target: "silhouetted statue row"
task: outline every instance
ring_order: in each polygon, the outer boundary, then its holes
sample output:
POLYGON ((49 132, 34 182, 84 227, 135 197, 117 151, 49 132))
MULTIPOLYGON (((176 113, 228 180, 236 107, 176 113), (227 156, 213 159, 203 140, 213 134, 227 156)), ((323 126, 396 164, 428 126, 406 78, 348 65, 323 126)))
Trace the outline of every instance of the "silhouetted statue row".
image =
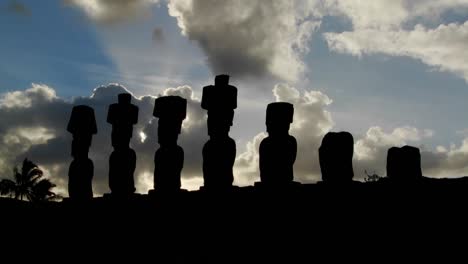
MULTIPOLYGON (((229 75, 217 75, 214 84, 203 88, 201 106, 208 114, 207 123, 209 139, 203 147, 203 166, 204 188, 208 190, 226 190, 233 186, 233 167, 236 155, 236 145, 234 140, 228 136, 233 123, 234 111, 237 107, 237 88, 229 84, 229 75)), ((154 191, 169 192, 178 192, 181 187, 181 173, 184 161, 184 152, 177 142, 187 110, 187 100, 178 96, 164 96, 155 99, 153 115, 158 118, 158 142, 160 146, 154 156, 154 191)), ((289 134, 290 125, 293 121, 294 109, 292 104, 284 102, 276 102, 268 105, 266 112, 266 124, 268 135, 260 144, 259 161, 261 184, 267 186, 283 186, 294 182, 293 166, 296 159, 297 149, 296 139, 289 134)), ((131 103, 131 95, 127 93, 118 94, 118 103, 109 106, 107 120, 112 126, 112 145, 114 149, 109 158, 109 187, 113 196, 126 197, 135 193, 134 176, 136 161, 136 153, 129 145, 133 132, 133 127, 138 121, 138 107, 131 103)), ((72 200, 92 199, 93 162, 87 158, 93 135, 97 133, 97 129, 94 111, 90 106, 80 105, 73 108, 67 130, 73 135, 72 148, 73 160, 69 169, 69 195, 72 200)), ((354 150, 354 140, 349 132, 331 132, 326 134, 319 149, 319 160, 323 182, 342 183, 351 182, 354 176, 352 162, 354 150)), ((418 148, 407 146, 400 148, 389 148, 387 159, 387 176, 398 181, 406 181, 422 178, 420 153, 418 148)))

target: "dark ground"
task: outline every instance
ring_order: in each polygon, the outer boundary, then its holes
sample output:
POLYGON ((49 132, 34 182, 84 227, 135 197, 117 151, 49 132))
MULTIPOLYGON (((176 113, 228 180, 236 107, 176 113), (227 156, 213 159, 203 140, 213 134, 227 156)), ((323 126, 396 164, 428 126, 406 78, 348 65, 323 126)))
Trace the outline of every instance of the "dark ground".
POLYGON ((2 230, 0 239, 4 245, 15 244, 16 238, 26 243, 34 242, 36 246, 45 246, 52 242, 49 251, 59 246, 78 258, 94 253, 112 259, 130 255, 135 262, 141 257, 153 259, 164 259, 163 263, 173 263, 183 260, 202 262, 213 260, 222 263, 230 261, 242 262, 274 260, 274 263, 309 262, 320 254, 331 260, 346 258, 357 260, 372 253, 379 253, 382 259, 397 258, 406 254, 427 256, 449 245, 466 246, 468 223, 466 212, 468 208, 468 178, 440 180, 427 179, 411 184, 394 184, 383 181, 372 183, 353 183, 345 185, 324 184, 296 185, 274 189, 255 187, 236 188, 228 192, 218 193, 203 191, 183 192, 175 194, 136 195, 130 199, 124 200, 108 197, 98 197, 87 203, 76 203, 69 201, 34 204, 4 198, 0 200, 0 215, 2 230))

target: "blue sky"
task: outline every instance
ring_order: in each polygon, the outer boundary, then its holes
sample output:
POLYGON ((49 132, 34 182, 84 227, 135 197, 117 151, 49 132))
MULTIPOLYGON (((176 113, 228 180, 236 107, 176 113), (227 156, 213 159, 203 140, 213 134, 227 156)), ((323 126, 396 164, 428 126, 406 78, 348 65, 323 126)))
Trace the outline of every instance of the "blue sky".
MULTIPOLYGON (((255 68, 255 62, 263 63, 258 57, 249 57, 252 50, 259 51, 254 41, 274 44, 281 39, 241 39, 232 43, 221 39, 216 27, 205 30, 196 27, 206 22, 199 17, 191 17, 189 9, 184 9, 185 1, 169 1, 173 11, 168 13, 168 1, 139 0, 121 10, 100 0, 64 1, 5 0, 0 3, 0 31, 3 37, 0 46, 0 94, 26 90, 34 83, 43 84, 53 89, 59 97, 65 100, 90 96, 94 88, 111 83, 119 83, 137 96, 162 94, 168 87, 190 86, 195 96, 200 98, 202 86, 212 84, 214 75, 221 69, 233 69, 232 83, 238 87, 240 105, 236 112, 236 123, 232 129, 232 136, 237 139, 239 151, 244 151, 256 135, 264 130, 264 120, 266 104, 276 99, 271 90, 278 84, 288 85, 304 95, 311 91, 319 91, 334 102, 323 107, 332 115, 332 130, 346 130, 354 133, 356 141, 366 142, 369 129, 378 126, 388 138, 396 128, 411 127, 419 131, 414 144, 426 146, 431 151, 442 145, 448 150, 453 143, 458 148, 466 136, 468 104, 467 66, 459 62, 468 54, 462 53, 457 61, 456 51, 467 37, 457 33, 468 19, 468 1, 443 1, 379 0, 367 5, 354 0, 344 4, 331 0, 294 1, 293 7, 285 3, 284 11, 262 6, 255 1, 245 8, 275 12, 277 16, 292 13, 295 19, 291 35, 280 36, 303 38, 303 42, 285 43, 295 47, 285 51, 275 47, 268 51, 278 55, 280 64, 255 68), (453 36, 454 52, 433 32, 453 22, 453 36), (223 61, 210 61, 213 55, 226 55, 245 63, 235 67, 223 61), (252 76, 235 74, 239 67, 245 67, 259 73, 252 76), (13 5, 22 5, 28 12, 14 12, 13 5), (419 47, 426 36, 428 51, 419 47), (296 10, 294 4, 303 5, 311 9, 296 10), (393 38, 394 45, 377 41, 393 38), (297 57, 288 58, 283 52, 291 51, 297 57), (159 32, 158 39, 152 39, 155 28, 159 32), (393 16, 386 16, 385 9, 393 10, 393 16), (414 37, 418 30, 422 31, 420 38, 414 37), (432 131, 427 135, 420 134, 426 129, 432 131), (243 48, 232 49, 236 44, 243 48), (374 14, 374 9, 383 13, 374 14), (306 30, 300 31, 302 24, 306 30), (370 37, 362 37, 370 32, 370 37)), ((206 12, 215 16, 221 27, 226 26, 226 40, 230 35, 241 36, 241 23, 229 25, 231 1, 225 4, 213 5, 206 12)), ((252 18, 269 26, 277 22, 274 14, 265 18, 257 15, 252 18)), ((256 28, 260 37, 264 31, 272 34, 281 33, 256 28)), ((400 138, 395 142, 408 142, 409 138, 400 138)), ((255 30, 246 26, 245 31, 255 30)))
MULTIPOLYGON (((168 15, 166 6, 162 5, 151 7, 154 14, 150 19, 138 19, 118 25, 100 25, 86 19, 82 11, 56 0, 32 1, 21 1, 31 12, 30 16, 4 11, 0 19, 0 29, 4 37, 0 45, 0 92, 24 89, 32 83, 43 83, 55 88, 59 97, 88 96, 94 87, 111 82, 120 82, 136 94, 156 93, 168 87, 194 83, 203 85, 202 80, 207 80, 213 75, 203 62, 204 58, 197 46, 179 33, 176 19, 168 15), (153 58, 148 62, 133 60, 132 64, 146 69, 140 75, 146 74, 164 78, 159 72, 166 64, 155 46, 171 45, 163 49, 187 54, 194 60, 200 60, 200 64, 191 67, 180 62, 174 62, 173 69, 167 70, 173 75, 184 79, 167 80, 167 87, 155 85, 152 91, 123 76, 109 48, 111 42, 125 42, 116 49, 151 50, 153 58), (156 26, 163 29, 165 43, 156 44, 151 41, 151 32, 156 26)), ((457 142, 464 136, 456 132, 468 126, 463 122, 467 109, 468 87, 463 79, 449 72, 434 71, 430 66, 410 58, 381 55, 365 55, 360 58, 345 54, 331 53, 324 38, 317 33, 310 43, 311 50, 304 59, 310 70, 304 75, 311 80, 310 87, 299 87, 305 89, 318 89, 323 91, 335 101, 330 107, 339 129, 350 130, 356 133, 364 133, 369 125, 378 125, 388 129, 404 125, 433 129, 437 133, 426 143, 430 145, 445 144, 449 142, 457 142)), ((337 17, 326 17, 318 33, 345 30, 351 28, 350 21, 337 17)), ((449 14, 442 20, 450 22, 464 21, 467 15, 449 14)))
POLYGON ((415 127, 433 129, 436 133, 433 138, 425 143, 430 145, 445 144, 449 141, 458 142, 463 136, 455 132, 465 128, 468 124, 463 121, 468 108, 466 101, 468 94, 467 83, 461 78, 451 73, 434 71, 431 67, 411 58, 403 57, 392 57, 385 55, 364 55, 360 58, 349 55, 330 52, 323 39, 317 38, 312 44, 313 49, 307 57, 311 70, 310 74, 314 88, 320 88, 335 101, 329 108, 334 114, 338 128, 345 130, 350 129, 363 134, 370 125, 378 125, 388 129, 408 125, 415 127))
MULTIPOLYGON (((96 28, 89 23, 82 19, 82 15, 73 8, 65 8, 61 1, 47 0, 45 1, 25 1, 21 2, 32 12, 30 16, 23 15, 3 10, 3 14, 0 18, 0 29, 4 36, 0 45, 0 54, 3 59, 0 63, 1 73, 0 83, 2 91, 23 89, 29 86, 33 82, 44 83, 57 88, 58 95, 69 97, 89 94, 90 89, 99 83, 109 81, 110 79, 93 72, 93 67, 98 68, 102 67, 109 71, 115 71, 115 67, 111 59, 101 45, 97 37, 96 28)), ((5 10, 8 1, 4 1, 3 8, 5 10)))

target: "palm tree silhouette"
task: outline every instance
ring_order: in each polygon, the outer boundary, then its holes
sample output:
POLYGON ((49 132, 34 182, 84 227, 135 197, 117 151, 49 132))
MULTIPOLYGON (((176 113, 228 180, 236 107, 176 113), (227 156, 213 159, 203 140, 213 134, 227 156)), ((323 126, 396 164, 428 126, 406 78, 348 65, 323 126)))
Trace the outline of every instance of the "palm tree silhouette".
POLYGON ((30 201, 47 201, 57 199, 58 197, 55 193, 50 190, 56 186, 48 179, 43 178, 43 172, 36 164, 26 158, 23 162, 21 170, 17 167, 13 168, 14 180, 8 179, 2 179, 0 182, 0 195, 7 195, 16 199, 24 200, 25 198, 30 201))

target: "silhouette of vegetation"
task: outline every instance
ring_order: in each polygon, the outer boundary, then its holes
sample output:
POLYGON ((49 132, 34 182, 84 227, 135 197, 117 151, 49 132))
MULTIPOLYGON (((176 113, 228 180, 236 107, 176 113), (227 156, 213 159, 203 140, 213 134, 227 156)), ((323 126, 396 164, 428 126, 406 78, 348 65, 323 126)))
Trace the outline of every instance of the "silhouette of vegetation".
POLYGON ((0 182, 0 195, 12 197, 16 199, 22 200, 26 199, 33 202, 44 201, 49 201, 61 198, 52 191, 52 190, 56 185, 52 183, 49 179, 43 178, 43 171, 36 164, 26 158, 22 164, 22 168, 15 167, 13 170, 13 180, 9 179, 2 179, 0 182))
POLYGON ((365 170, 365 174, 367 175, 367 178, 365 178, 365 182, 377 182, 379 181, 384 177, 380 176, 374 172, 371 176, 371 174, 368 174, 367 170, 365 170))

